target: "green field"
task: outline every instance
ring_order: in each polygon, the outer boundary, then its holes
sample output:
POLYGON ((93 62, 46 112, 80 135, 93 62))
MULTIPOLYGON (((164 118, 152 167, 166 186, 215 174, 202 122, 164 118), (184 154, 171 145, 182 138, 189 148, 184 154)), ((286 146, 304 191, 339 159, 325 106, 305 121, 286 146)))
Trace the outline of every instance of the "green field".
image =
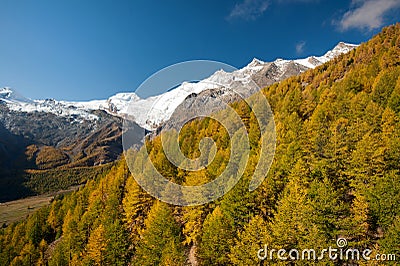
POLYGON ((35 211, 39 208, 43 206, 48 205, 53 198, 53 196, 46 195, 44 196, 36 196, 18 200, 8 202, 0 204, 0 225, 5 224, 9 224, 16 221, 20 220, 24 218, 31 213, 35 211))
POLYGON ((62 190, 55 193, 48 194, 30 197, 13 201, 6 202, 4 203, 0 203, 0 226, 4 224, 9 224, 16 221, 26 218, 30 214, 34 212, 38 209, 49 204, 53 198, 57 195, 64 194, 78 189, 81 186, 75 186, 66 190, 62 190))

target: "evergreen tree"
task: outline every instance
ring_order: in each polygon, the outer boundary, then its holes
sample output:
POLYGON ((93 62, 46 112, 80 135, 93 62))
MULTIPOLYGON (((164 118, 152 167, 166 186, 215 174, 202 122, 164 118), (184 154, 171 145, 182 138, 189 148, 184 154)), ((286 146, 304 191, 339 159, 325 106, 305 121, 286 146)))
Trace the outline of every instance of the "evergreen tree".
POLYGON ((381 254, 395 254, 396 258, 396 261, 400 256, 400 216, 399 216, 394 219, 393 223, 388 229, 385 233, 382 239, 379 240, 380 250, 381 254))
MULTIPOLYGON (((184 223, 183 228, 183 233, 185 237, 184 242, 182 242, 186 245, 192 245, 197 246, 200 240, 202 229, 202 225, 207 214, 206 212, 206 208, 203 204, 199 206, 190 206, 182 208, 182 218, 184 223)), ((186 175, 186 180, 184 185, 189 186, 197 186, 208 182, 209 181, 204 171, 199 171, 195 172, 191 172, 186 175)), ((185 195, 190 202, 193 198, 198 200, 200 197, 203 199, 207 197, 207 195, 200 194, 202 195, 185 195)))
POLYGON ((86 246, 87 258, 88 262, 93 262, 94 265, 105 265, 105 261, 106 253, 108 242, 105 235, 105 230, 102 224, 101 223, 98 227, 93 230, 89 237, 87 247, 86 246))
POLYGON ((185 260, 181 243, 179 242, 179 238, 171 238, 166 243, 162 251, 161 260, 159 265, 162 266, 166 266, 175 265, 179 266, 180 265, 184 265, 185 260))
POLYGON ((108 265, 123 266, 128 264, 129 250, 129 239, 128 234, 125 229, 120 220, 115 220, 112 222, 106 224, 105 232, 105 236, 107 240, 107 244, 105 252, 105 264, 108 265))
POLYGON ((123 212, 123 220, 129 231, 133 243, 135 246, 138 242, 142 233, 144 226, 145 219, 153 203, 153 198, 139 186, 132 176, 128 178, 125 189, 126 190, 125 195, 122 201, 123 212))
POLYGON ((239 232, 237 237, 234 242, 230 250, 229 257, 231 265, 239 265, 243 266, 252 265, 259 265, 261 262, 257 255, 257 254, 260 249, 264 249, 265 245, 271 246, 271 240, 270 231, 266 223, 261 216, 254 216, 244 227, 243 231, 239 232))
POLYGON ((209 214, 206 218, 203 225, 203 232, 199 249, 199 253, 198 255, 203 265, 225 265, 229 263, 228 255, 234 238, 233 221, 231 220, 224 214, 219 206, 217 206, 212 213, 209 214))
POLYGON ((177 258, 183 256, 181 244, 181 236, 180 229, 173 217, 170 208, 167 204, 157 201, 156 202, 151 209, 145 222, 145 229, 143 233, 142 238, 137 247, 133 260, 133 265, 157 265, 161 263, 165 263, 168 261, 178 261, 177 258), (175 245, 175 248, 168 247, 168 245, 175 245))
POLYGON ((273 242, 276 248, 284 248, 288 250, 295 248, 299 248, 299 245, 306 241, 309 234, 311 225, 310 221, 311 207, 308 203, 308 195, 307 178, 308 172, 304 165, 304 162, 301 161, 296 164, 295 168, 290 176, 290 180, 283 191, 283 195, 277 206, 277 210, 271 223, 271 229, 273 237, 273 242))
POLYGON ((43 266, 45 266, 45 253, 48 247, 48 246, 47 242, 43 239, 42 240, 39 244, 39 252, 40 256, 38 261, 37 264, 43 266))

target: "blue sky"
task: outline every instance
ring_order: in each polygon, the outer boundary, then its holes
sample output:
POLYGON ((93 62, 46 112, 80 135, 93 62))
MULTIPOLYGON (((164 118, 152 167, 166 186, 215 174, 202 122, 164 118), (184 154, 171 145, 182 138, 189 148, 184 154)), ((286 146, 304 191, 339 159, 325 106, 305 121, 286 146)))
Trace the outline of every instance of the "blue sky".
POLYGON ((38 99, 49 98, 68 100, 85 100, 106 98, 118 92, 133 91, 153 73, 169 65, 189 60, 202 59, 220 61, 238 68, 243 67, 255 57, 270 62, 278 57, 285 58, 305 57, 312 54, 320 55, 340 41, 359 43, 368 40, 384 26, 397 22, 400 17, 400 0, 352 0, 348 1, 314 0, 245 0, 229 1, 225 0, 179 1, 136 1, 70 0, 66 1, 40 0, 0 0, 0 87, 7 86, 14 88, 26 97, 38 99))

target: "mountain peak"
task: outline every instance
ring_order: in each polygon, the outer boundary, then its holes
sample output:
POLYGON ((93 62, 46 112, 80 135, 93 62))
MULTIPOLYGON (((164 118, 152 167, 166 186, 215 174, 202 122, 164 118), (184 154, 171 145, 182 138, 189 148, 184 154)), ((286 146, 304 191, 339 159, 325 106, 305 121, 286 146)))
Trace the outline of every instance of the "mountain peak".
POLYGON ((14 90, 9 87, 2 87, 4 88, 0 88, 0 102, 2 99, 2 101, 10 103, 11 102, 23 102, 27 103, 32 101, 24 97, 14 90))
POLYGON ((351 47, 355 48, 356 47, 360 45, 348 43, 341 41, 335 46, 335 48, 338 47, 351 47))
POLYGON ((252 67, 262 65, 266 63, 256 58, 252 58, 254 59, 248 64, 248 67, 252 67))
POLYGON ((341 41, 331 50, 326 53, 325 53, 324 57, 326 57, 330 60, 339 55, 342 54, 346 53, 352 50, 358 46, 359 45, 347 43, 341 41))
POLYGON ((10 97, 12 95, 13 91, 8 87, 3 87, 5 88, 0 88, 0 98, 2 99, 6 99, 10 97))

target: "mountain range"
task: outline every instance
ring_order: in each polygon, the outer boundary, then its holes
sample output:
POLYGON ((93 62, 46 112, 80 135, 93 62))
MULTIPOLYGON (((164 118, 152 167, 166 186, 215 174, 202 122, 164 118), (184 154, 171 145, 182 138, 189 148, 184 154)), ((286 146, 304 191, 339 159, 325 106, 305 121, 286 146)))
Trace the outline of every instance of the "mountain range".
MULTIPOLYGON (((20 186, 26 184, 31 177, 25 173, 29 169, 46 171, 56 168, 66 168, 87 167, 106 164, 115 161, 122 153, 122 120, 128 113, 128 106, 135 106, 133 110, 129 109, 129 115, 134 117, 139 134, 134 137, 133 142, 140 146, 146 130, 153 131, 163 126, 171 127, 180 117, 180 113, 188 111, 193 112, 204 107, 207 97, 220 97, 229 102, 238 100, 232 91, 239 91, 242 96, 247 97, 254 93, 257 88, 247 86, 252 80, 258 85, 258 89, 317 67, 357 47, 357 45, 340 42, 331 50, 321 56, 311 56, 306 58, 293 60, 276 59, 272 62, 264 62, 255 58, 246 66, 233 72, 217 71, 209 77, 196 83, 185 82, 173 89, 162 94, 143 99, 134 93, 119 93, 105 100, 81 101, 61 101, 52 99, 38 100, 27 99, 9 87, 0 89, 0 183, 7 185, 0 185, 1 190, 6 190, 10 186, 20 186), (15 183, 15 175, 25 176, 15 183)), ((0 191, 0 201, 12 198, 6 191, 0 191)), ((212 106, 207 108, 212 111, 219 107, 212 106)))
POLYGON ((297 75, 309 69, 312 69, 329 61, 341 54, 346 53, 358 46, 357 45, 340 42, 331 50, 326 53, 322 56, 312 56, 302 59, 291 60, 277 59, 272 62, 264 62, 255 58, 244 68, 231 72, 226 72, 222 70, 217 71, 209 77, 197 83, 193 83, 185 82, 173 89, 163 94, 143 99, 134 93, 119 93, 105 100, 82 101, 78 102, 64 101, 58 101, 53 99, 39 100, 33 100, 27 99, 15 92, 9 88, 0 89, 0 100, 6 103, 10 110, 21 112, 38 112, 51 113, 71 119, 72 122, 81 122, 85 120, 96 120, 100 118, 91 112, 95 110, 103 110, 110 114, 122 117, 128 113, 128 106, 131 104, 135 106, 135 110, 129 110, 130 114, 134 116, 136 121, 140 126, 149 130, 153 130, 169 119, 175 110, 189 95, 196 94, 208 89, 223 88, 233 89, 247 83, 251 80, 255 81, 259 87, 263 87, 291 76, 297 75))

